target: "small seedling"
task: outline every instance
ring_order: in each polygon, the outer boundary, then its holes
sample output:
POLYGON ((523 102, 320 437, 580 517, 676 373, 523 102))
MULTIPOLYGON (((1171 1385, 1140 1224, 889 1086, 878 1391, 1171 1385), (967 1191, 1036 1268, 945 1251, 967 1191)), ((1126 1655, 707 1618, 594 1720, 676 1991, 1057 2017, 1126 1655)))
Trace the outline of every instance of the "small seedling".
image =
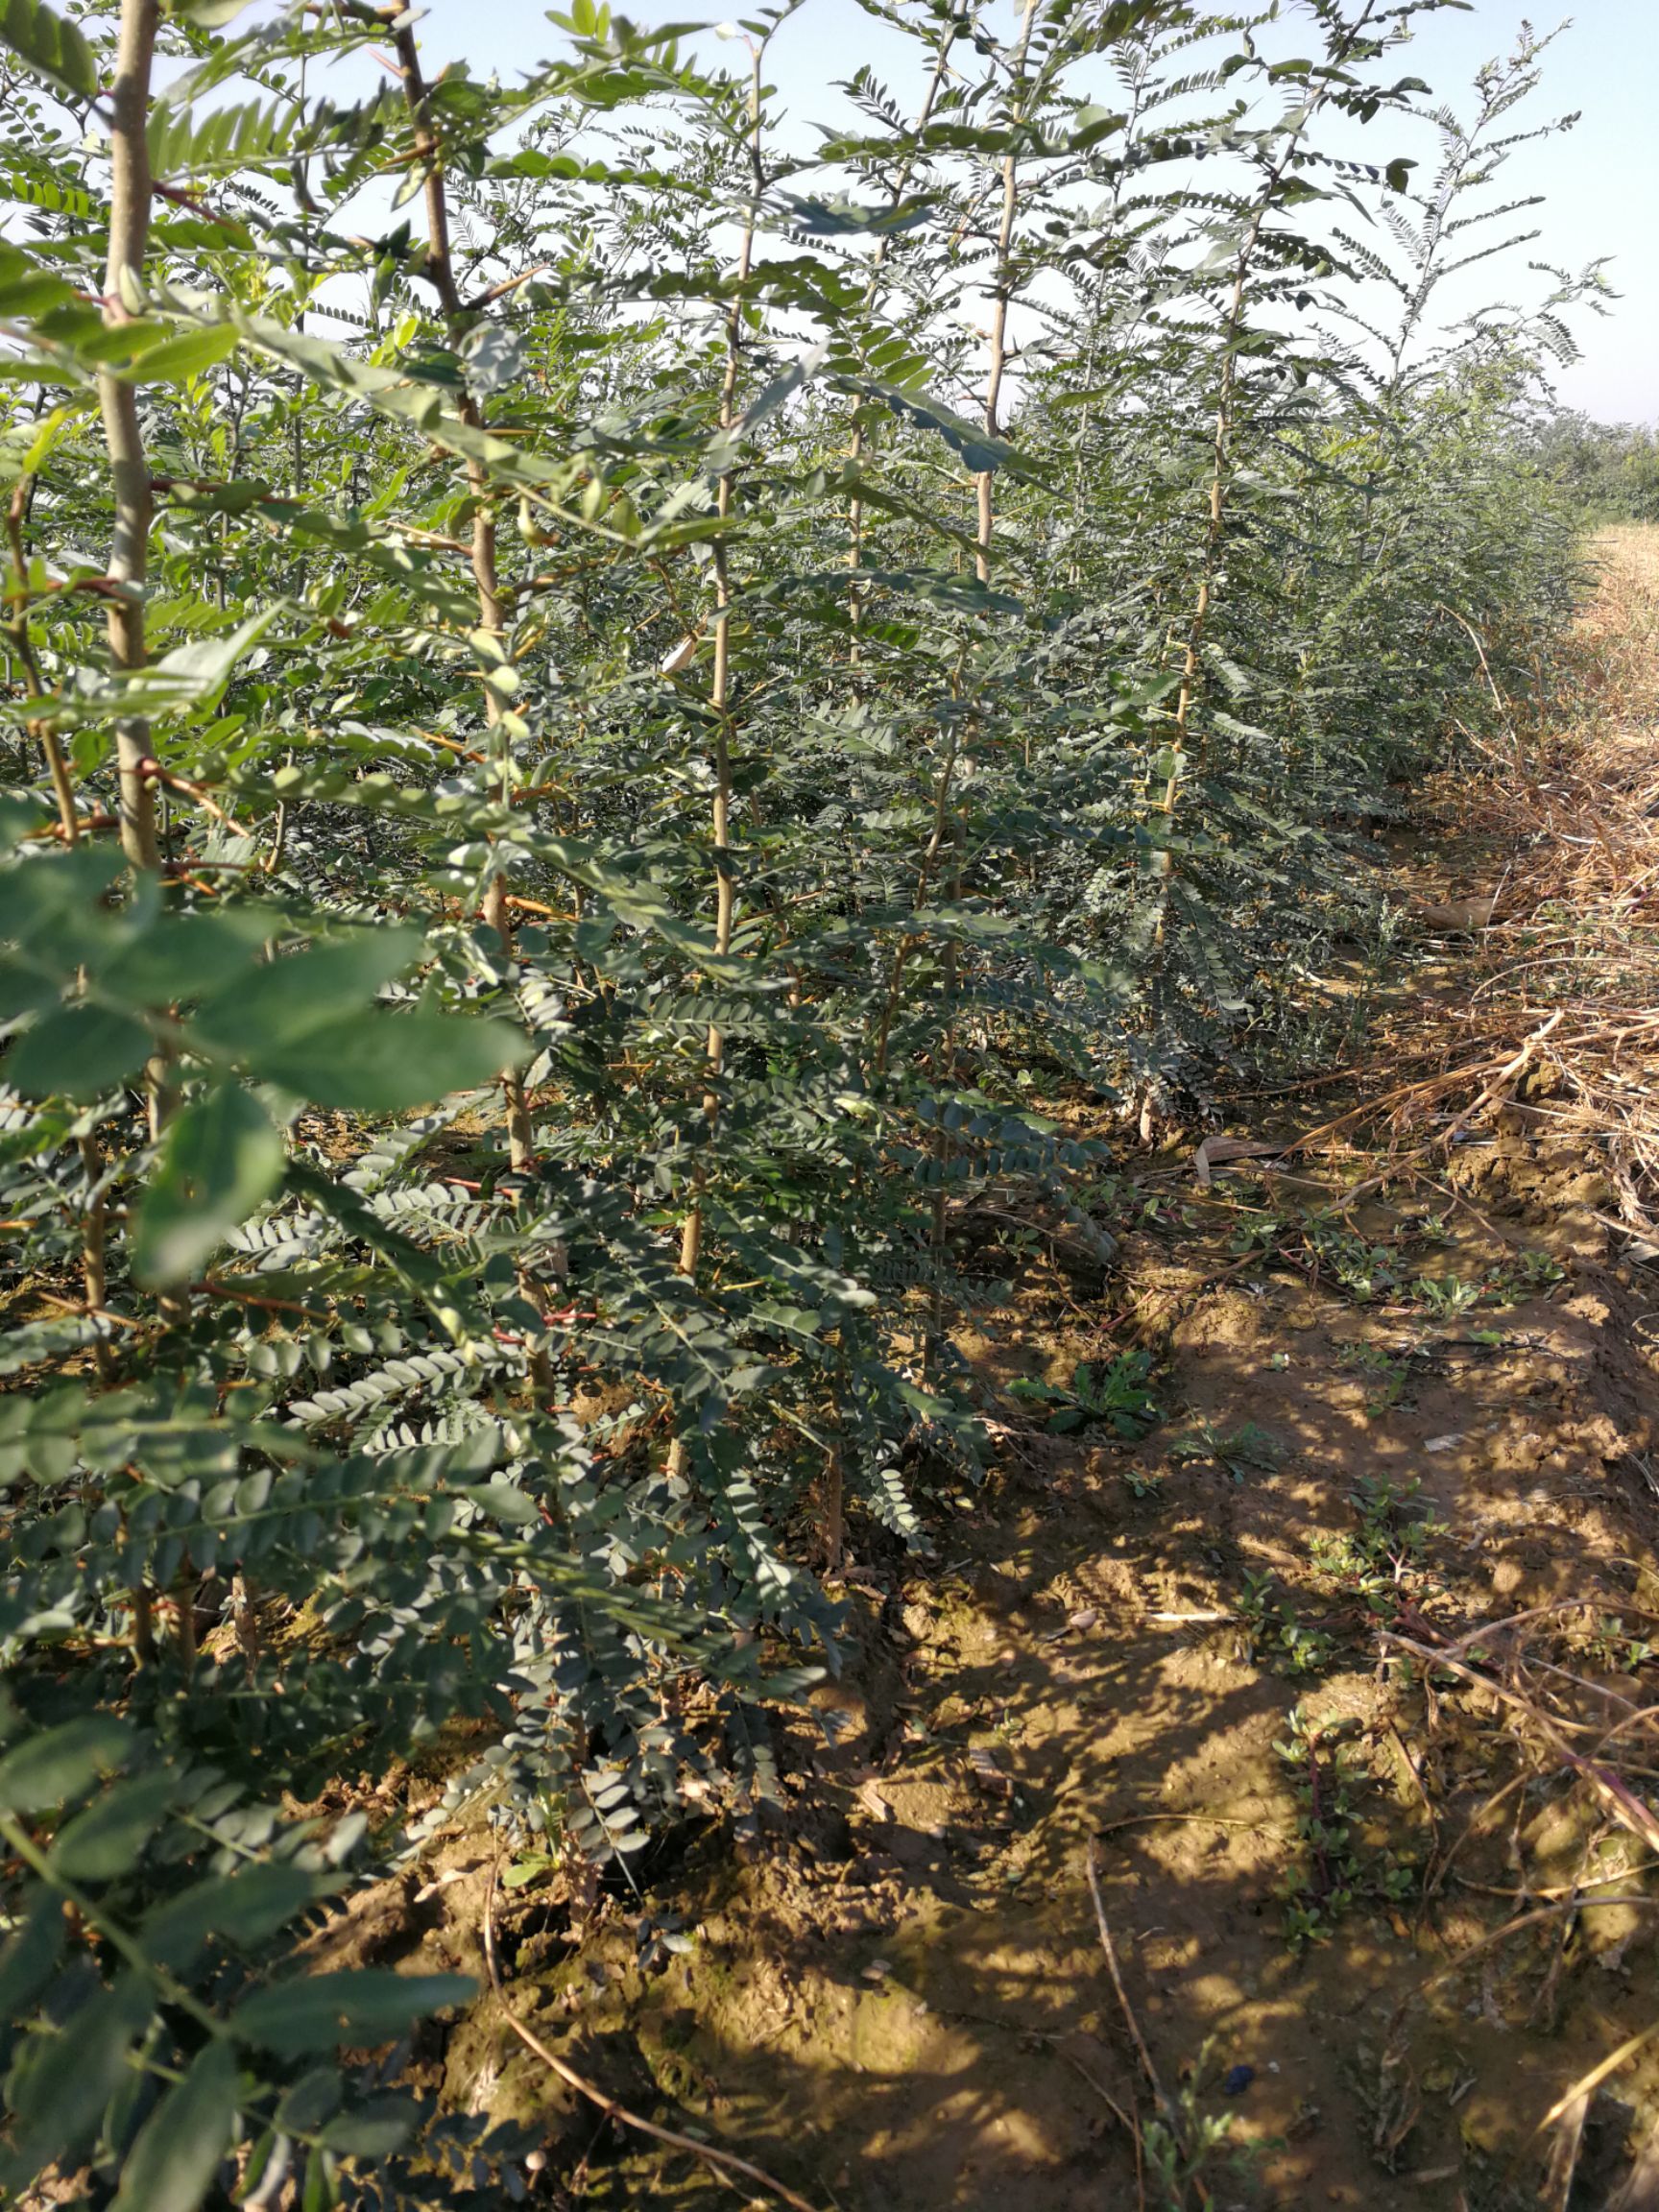
POLYGON ((1396 1261, 1386 1246, 1370 1243, 1330 1216, 1310 1218, 1304 1231, 1304 1245, 1314 1280, 1327 1275, 1358 1304, 1367 1304, 1380 1294, 1397 1288, 1402 1279, 1396 1261))
POLYGON ((1508 1265, 1498 1271, 1492 1280, 1491 1288, 1494 1301, 1501 1304, 1514 1303, 1542 1294, 1565 1279, 1565 1268, 1551 1254, 1538 1249, 1529 1249, 1517 1255, 1508 1265))
POLYGON ((1628 1631, 1621 1618, 1602 1615, 1583 1641, 1586 1654, 1597 1666, 1633 1672, 1655 1657, 1656 1646, 1646 1638, 1628 1631))
POLYGON ((1360 1340, 1342 1342, 1336 1349, 1336 1363, 1342 1369, 1375 1375, 1390 1373, 1400 1364, 1396 1356, 1380 1345, 1360 1340))
POLYGON ((1382 1620, 1393 1619, 1414 1579, 1422 1575, 1430 1541, 1444 1528, 1418 1501, 1420 1485, 1415 1478, 1399 1486, 1386 1478, 1360 1478, 1347 1500, 1358 1517, 1358 1528, 1338 1535, 1314 1534, 1308 1545, 1312 1565, 1342 1596, 1359 1599, 1371 1615, 1382 1620))
POLYGON ((1242 1482, 1247 1470, 1270 1471, 1279 1465, 1284 1452, 1275 1436, 1248 1419, 1234 1430, 1222 1433, 1211 1421, 1201 1421, 1194 1429, 1170 1441, 1169 1455, 1176 1460, 1214 1459, 1231 1475, 1235 1482, 1242 1482))
POLYGON ((539 1851, 529 1851, 516 1857, 503 1869, 500 1879, 503 1887, 512 1889, 527 1886, 558 1871, 564 1863, 561 1857, 539 1851))
POLYGON ((1254 2078, 1250 2067, 1235 2068, 1216 2082, 1212 2072, 1214 2037, 1207 2039, 1194 2062, 1184 2070, 1173 2095, 1162 2101, 1160 2112, 1146 2121, 1141 2137, 1148 2182, 1156 2193, 1144 2199, 1160 2212, 1184 2212, 1191 2203, 1212 2204, 1219 2200, 1209 2184, 1225 2176, 1233 2189, 1252 2190, 1252 2177, 1261 2152, 1276 2146, 1269 2142, 1235 2143, 1232 2139, 1235 2114, 1205 2112, 1199 2101, 1214 2087, 1228 2096, 1227 2082, 1238 2075, 1254 2078))
POLYGON ((1240 1222, 1229 1239, 1229 1252, 1240 1259, 1255 1255, 1264 1256, 1271 1253, 1281 1241, 1286 1227, 1284 1217, 1268 1211, 1255 1219, 1240 1222))
POLYGON ((1108 1425, 1121 1439, 1136 1440, 1160 1420, 1162 1411, 1146 1387, 1151 1363, 1149 1354, 1135 1349, 1121 1354, 1106 1368, 1080 1361, 1068 1384, 1058 1385, 1026 1377, 1012 1383, 1013 1394, 1031 1403, 1051 1408, 1044 1426, 1049 1433, 1068 1434, 1094 1425, 1108 1425))
POLYGON ((1286 1736, 1274 1743, 1275 1752, 1288 1768, 1298 1805, 1297 1833, 1305 1851, 1304 1861, 1287 1874, 1283 1891, 1286 1908, 1286 1935, 1294 1948, 1324 1936, 1354 1902, 1358 1867, 1352 1848, 1351 1784, 1346 1745, 1329 1742, 1298 1706, 1290 1710, 1286 1736))
POLYGON ((1342 1345, 1337 1352, 1337 1366, 1362 1376, 1369 1384, 1365 1401, 1366 1416, 1376 1419, 1405 1401, 1409 1378, 1408 1360, 1392 1354, 1380 1345, 1357 1341, 1342 1345))
POLYGON ((1260 1575, 1245 1572, 1243 1590, 1235 1605, 1244 1628, 1245 1656, 1275 1665, 1275 1669, 1294 1675, 1323 1671, 1335 1653, 1335 1640, 1326 1628, 1302 1623, 1290 1599, 1271 1573, 1260 1575))
POLYGON ((1536 1249, 1526 1251, 1476 1283, 1454 1274, 1437 1278, 1419 1276, 1410 1286, 1410 1295, 1442 1321, 1455 1317, 1485 1302, 1501 1305, 1513 1304, 1540 1294, 1564 1280, 1565 1268, 1549 1254, 1536 1249))

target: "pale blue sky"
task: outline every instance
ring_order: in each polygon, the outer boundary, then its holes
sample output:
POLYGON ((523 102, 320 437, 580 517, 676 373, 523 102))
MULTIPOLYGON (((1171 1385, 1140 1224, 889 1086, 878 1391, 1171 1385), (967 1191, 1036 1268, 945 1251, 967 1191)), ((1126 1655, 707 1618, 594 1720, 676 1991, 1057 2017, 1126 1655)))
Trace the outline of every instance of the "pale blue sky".
MULTIPOLYGON (((1562 400, 1607 421, 1659 419, 1659 0, 1582 0, 1545 59, 1545 85, 1524 119, 1536 123, 1575 108, 1582 117, 1573 132, 1524 148, 1505 176, 1503 198, 1541 191, 1548 203, 1528 219, 1544 230, 1532 253, 1574 268, 1600 255, 1611 257, 1610 279, 1623 297, 1605 319, 1581 313, 1575 324, 1584 357, 1557 379, 1562 400)), ((894 90, 904 101, 911 50, 850 0, 808 0, 774 43, 769 73, 792 120, 838 124, 848 112, 830 87, 867 60, 880 73, 894 71, 894 90)), ((424 0, 422 36, 430 66, 464 57, 475 72, 511 78, 565 47, 565 37, 546 20, 545 0, 424 0)), ((1479 64, 1510 49, 1524 20, 1543 32, 1566 18, 1525 0, 1476 0, 1472 8, 1431 15, 1400 58, 1400 73, 1421 76, 1456 109, 1467 108, 1467 88, 1479 64)), ((719 21, 726 10, 675 0, 620 0, 619 10, 645 23, 719 21)), ((1384 117, 1364 132, 1366 157, 1382 159, 1400 152, 1426 157, 1432 151, 1384 117)), ((1526 270, 1518 265, 1498 276, 1485 271, 1457 309, 1525 293, 1526 270)), ((706 53, 741 66, 741 52, 709 39, 706 53)), ((1017 0, 1003 0, 1012 25, 1017 0)), ((734 15, 745 0, 725 0, 734 15)))

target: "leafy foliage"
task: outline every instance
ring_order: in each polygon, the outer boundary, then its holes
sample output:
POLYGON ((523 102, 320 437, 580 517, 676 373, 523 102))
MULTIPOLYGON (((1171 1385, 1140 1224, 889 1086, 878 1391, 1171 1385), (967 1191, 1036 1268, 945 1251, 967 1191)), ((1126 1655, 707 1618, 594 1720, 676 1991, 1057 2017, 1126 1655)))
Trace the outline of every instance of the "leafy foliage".
POLYGON ((1146 1386, 1150 1366, 1150 1356, 1139 1350, 1123 1353, 1102 1369, 1081 1361, 1067 1385, 1023 1379, 1013 1385, 1014 1394, 1050 1408, 1045 1426, 1050 1432, 1069 1433, 1097 1423, 1108 1426, 1121 1438, 1136 1439, 1161 1418, 1160 1408, 1146 1386))
MULTIPOLYGON (((401 2036, 469 1992, 455 1981, 309 1972, 297 1939, 363 1865, 421 1841, 280 1812, 474 1721, 488 1748, 446 1795, 561 1851, 625 1857, 685 1798, 749 1801, 771 1788, 757 1704, 833 1664, 837 1610, 807 1562, 826 1510, 925 1543, 918 1486, 980 1463, 979 1410, 952 1352, 950 1219, 985 1190, 1032 1194, 1098 1239, 1072 1180, 1092 1156, 1028 1105, 1033 1074, 1153 1124, 1227 1059, 1268 1048, 1298 975, 1358 913, 1362 827, 1405 776, 1529 682, 1572 590, 1571 531, 1526 444, 1572 284, 1441 340, 1427 314, 1463 206, 1518 142, 1498 128, 1536 75, 1533 48, 1480 84, 1475 122, 1431 121, 1444 158, 1425 190, 1393 142, 1355 158, 1358 132, 1417 130, 1426 111, 1394 49, 1430 0, 1310 0, 1306 60, 1273 31, 1161 0, 1031 0, 1009 37, 986 10, 879 2, 918 57, 917 105, 858 70, 850 127, 805 156, 776 123, 766 70, 792 6, 741 28, 738 68, 575 0, 556 57, 511 87, 424 69, 408 14, 93 0, 73 20, 36 0, 0 0, 11 141, 2 166, 6 696, 0 703, 0 1194, 11 1242, 0 1441, 5 2195, 52 2171, 88 2202, 443 2205, 517 2181, 518 2136, 387 2094, 401 2036)), ((1077 1376, 1062 1419, 1148 1422, 1143 1368, 1077 1376)))
POLYGON ((1539 463, 1588 523, 1659 521, 1659 437, 1648 425, 1599 423, 1580 414, 1560 413, 1542 425, 1538 441, 1539 463))

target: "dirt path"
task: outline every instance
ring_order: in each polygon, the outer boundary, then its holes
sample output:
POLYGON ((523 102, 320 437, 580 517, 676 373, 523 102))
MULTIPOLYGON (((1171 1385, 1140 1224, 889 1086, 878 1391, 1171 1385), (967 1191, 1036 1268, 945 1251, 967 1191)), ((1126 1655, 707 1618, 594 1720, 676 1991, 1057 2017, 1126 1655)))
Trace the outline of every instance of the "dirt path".
MULTIPOLYGON (((1659 2181, 1625 2180, 1659 2115, 1659 2039, 1551 2130, 1538 2126, 1564 2089, 1659 2015, 1650 1924, 1659 1844, 1641 1709, 1659 1682, 1657 1367, 1646 1350, 1655 1276, 1610 1223, 1617 1179, 1596 1147, 1526 1092, 1526 1070, 1457 1132, 1480 1086, 1440 1105, 1439 1148, 1389 1165, 1358 1153, 1300 1175, 1237 1160, 1202 1188, 1187 1145, 1137 1177, 1138 1225, 1105 1286, 1049 1281, 966 1350, 1008 1411, 991 1500, 937 1501, 938 1559, 925 1568, 876 1549, 846 1575, 856 1629, 846 1681, 822 1695, 840 1738, 801 1718, 777 1728, 780 1800, 742 1857, 723 1830, 683 1838, 581 1918, 529 1886, 503 1919, 513 2001, 545 2036, 638 2106, 760 2158, 813 2202, 846 2212, 1112 2212, 1133 2206, 1653 2208, 1659 2181), (1098 1377, 1137 1346, 1151 1354, 1158 1424, 1096 1419, 1058 1435, 1081 1360, 1098 1377), (1123 1990, 1116 1993, 1085 1867, 1092 1840, 1123 1990), (1009 1396, 1019 1377, 1047 1382, 1061 1401, 1009 1396)), ((544 2119, 551 2142, 534 2201, 688 2206, 738 2200, 696 2164, 593 2127, 482 2006, 431 2059, 457 2103, 544 2119)), ((1512 883, 1527 854, 1466 830, 1447 844, 1444 818, 1402 859, 1400 888, 1450 902, 1512 883)), ((1446 1061, 1494 949, 1433 934, 1420 926, 1404 998, 1447 1028, 1446 1061)), ((460 1836, 446 1848, 452 1875, 409 1962, 474 1964, 488 1845, 460 1836)), ((1641 721, 1623 735, 1659 776, 1659 733, 1641 721)))

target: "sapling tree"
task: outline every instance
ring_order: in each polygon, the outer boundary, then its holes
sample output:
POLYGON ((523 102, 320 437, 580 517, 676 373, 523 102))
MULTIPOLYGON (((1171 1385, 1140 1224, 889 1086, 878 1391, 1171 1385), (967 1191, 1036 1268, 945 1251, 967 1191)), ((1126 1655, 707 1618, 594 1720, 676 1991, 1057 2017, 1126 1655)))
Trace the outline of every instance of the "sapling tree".
POLYGON ((956 1230, 988 1190, 1102 1238, 1077 1176, 1099 1159, 1032 1100, 1199 1090, 1221 1054, 1271 1050, 1287 977, 1345 906, 1336 809, 1359 810, 1487 698, 1455 620, 1543 646, 1567 607, 1570 537, 1518 450, 1542 334, 1517 320, 1406 375, 1328 335, 1370 277, 1329 235, 1400 204, 1402 134, 1423 120, 1390 41, 1418 8, 1317 0, 1314 61, 1280 51, 1285 26, 1159 0, 881 0, 911 80, 853 79, 854 123, 807 145, 776 102, 799 6, 761 10, 727 39, 641 28, 576 0, 511 84, 481 81, 397 0, 239 10, 225 0, 5 0, 0 317, 5 536, 0 748, 0 1156, 9 1309, 0 1397, 0 2030, 8 2043, 0 2195, 49 2186, 91 2202, 445 2205, 518 2185, 522 2132, 428 2107, 396 2083, 397 2040, 466 1982, 314 1970, 299 1932, 444 1819, 536 1837, 546 1868, 626 1857, 692 1801, 746 1822, 780 1787, 767 1710, 837 1661, 837 1590, 816 1568, 878 1539, 926 1548, 928 1489, 978 1479, 990 1435, 954 1324, 975 1299, 956 1230), (424 1757, 442 1767, 443 1801, 391 1821, 301 1815, 424 1757), (1334 125, 1381 134, 1373 163, 1325 143, 1334 125), (1407 520, 1455 478, 1407 562, 1407 520))

